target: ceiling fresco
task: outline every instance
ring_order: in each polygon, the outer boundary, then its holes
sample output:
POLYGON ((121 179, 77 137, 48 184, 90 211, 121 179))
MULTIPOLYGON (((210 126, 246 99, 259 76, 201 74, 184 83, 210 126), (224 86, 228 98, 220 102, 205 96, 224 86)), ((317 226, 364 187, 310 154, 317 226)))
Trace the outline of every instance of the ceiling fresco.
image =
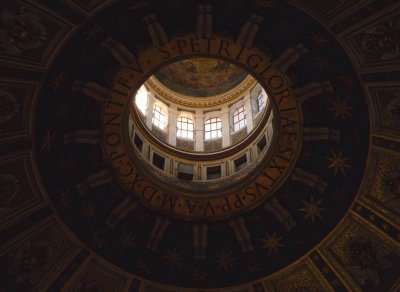
MULTIPOLYGON (((400 89, 398 29, 399 1, 336 1, 289 1, 255 0, 219 1, 97 0, 25 1, 13 0, 0 4, 0 223, 0 291, 257 291, 400 291, 400 89), (247 70, 261 81, 263 76, 254 57, 247 59, 247 69, 227 63, 238 59, 228 44, 261 50, 273 67, 284 75, 301 110, 302 122, 301 149, 288 178, 257 207, 214 220, 204 217, 191 220, 181 219, 142 204, 137 194, 122 184, 104 151, 104 111, 124 69, 144 80, 154 58, 143 64, 141 57, 151 50, 159 50, 161 58, 167 52, 179 52, 179 41, 185 38, 221 41, 212 45, 224 58, 219 60, 213 55, 170 62, 154 75, 163 83, 179 93, 194 96, 214 95, 232 89, 247 76, 247 70)), ((250 178, 236 186, 243 189, 252 182, 250 178)), ((131 184, 141 183, 139 176, 131 184)))
POLYGON ((159 70, 155 75, 156 78, 168 88, 178 93, 190 96, 197 96, 202 97, 218 95, 228 91, 232 89, 243 81, 248 74, 240 68, 229 62, 222 60, 207 58, 194 58, 192 59, 184 60, 173 63, 159 70))

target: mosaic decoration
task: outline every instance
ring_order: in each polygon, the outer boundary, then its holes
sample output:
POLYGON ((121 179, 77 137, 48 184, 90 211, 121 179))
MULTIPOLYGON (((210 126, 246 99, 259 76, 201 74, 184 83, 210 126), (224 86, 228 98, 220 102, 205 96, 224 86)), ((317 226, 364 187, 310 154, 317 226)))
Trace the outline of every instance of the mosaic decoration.
POLYGON ((128 284, 128 280, 127 276, 118 272, 118 270, 113 270, 102 262, 97 260, 93 258, 88 260, 82 266, 79 271, 78 270, 69 283, 66 284, 66 291, 122 291, 127 288, 128 284))
POLYGON ((374 289, 383 291, 389 289, 388 285, 393 282, 393 277, 398 277, 389 271, 398 269, 400 262, 399 249, 393 249, 393 244, 390 240, 379 237, 377 233, 364 227, 362 222, 349 217, 341 227, 338 235, 325 244, 322 248, 322 252, 341 273, 347 273, 342 276, 349 277, 357 285, 363 289, 370 287, 374 289))
POLYGON ((361 68, 368 68, 386 65, 386 67, 395 67, 399 62, 399 44, 397 40, 400 32, 400 15, 391 13, 390 15, 381 16, 370 23, 368 23, 348 33, 344 37, 344 39, 354 51, 358 53, 354 56, 357 58, 358 63, 361 68))
POLYGON ((49 12, 41 10, 25 2, 13 1, 9 1, 2 6, 0 13, 0 59, 9 61, 13 60, 19 63, 27 63, 37 65, 45 65, 51 51, 58 45, 60 40, 72 27, 55 15, 51 15, 49 12))
POLYGON ((192 96, 202 96, 200 97, 217 95, 228 91, 240 83, 248 74, 236 66, 226 61, 215 59, 196 58, 177 62, 162 69, 158 72, 155 75, 159 81, 169 88, 181 94, 192 96))
POLYGON ((39 285, 43 284, 48 274, 59 272, 63 261, 68 260, 69 257, 76 253, 76 246, 69 242, 58 228, 57 224, 52 219, 47 221, 36 227, 28 234, 23 237, 3 251, 0 255, 0 265, 3 272, 1 274, 1 283, 6 290, 30 290, 39 285))
MULTIPOLYGON (((8 66, 0 66, 0 134, 2 154, 0 161, 0 291, 145 291, 149 292, 196 291, 258 292, 277 291, 398 291, 400 274, 399 135, 398 67, 399 5, 396 1, 331 1, 223 0, 204 2, 173 0, 95 0, 27 1, 12 0, 3 2, 0 11, 0 62, 8 66), (288 177, 272 196, 255 207, 221 219, 186 220, 149 207, 139 200, 136 192, 128 192, 117 176, 102 146, 103 106, 121 68, 140 71, 136 58, 150 48, 165 57, 167 52, 179 52, 179 46, 163 48, 170 40, 185 40, 187 47, 196 50, 196 39, 205 42, 210 38, 229 40, 211 46, 228 61, 237 57, 229 44, 240 44, 243 48, 263 51, 273 66, 284 72, 301 108, 303 127, 308 129, 299 156, 288 177), (119 59, 115 51, 129 53, 119 59), (331 28, 327 31, 320 21, 331 28)), ((208 196, 213 187, 221 188, 226 183, 241 189, 246 183, 235 177, 230 181, 213 182, 193 196, 208 196)), ((255 78, 261 78, 262 63, 254 56, 244 62, 244 68, 255 72, 255 78)), ((188 77, 196 77, 197 65, 181 64, 190 84, 211 85, 188 77)), ((221 139, 205 144, 205 151, 216 151, 222 147, 221 139)), ((170 174, 156 169, 153 174, 163 184, 170 174)), ((223 73, 227 68, 221 62, 213 69, 223 73)), ((142 159, 149 162, 150 153, 146 147, 142 159)), ((165 199, 164 206, 173 206, 174 200, 165 199)), ((131 184, 140 185, 143 181, 137 176, 131 184)), ((195 169, 194 173, 201 176, 201 169, 195 169)), ((152 133, 166 139, 164 133, 152 133)), ((167 160, 166 169, 174 166, 167 160)))
POLYGON ((37 188, 34 177, 32 177, 32 167, 29 154, 27 153, 23 153, 15 156, 5 157, 0 160, 0 169, 2 169, 0 176, 0 213, 1 217, 0 222, 3 226, 10 224, 22 216, 26 216, 26 210, 30 210, 31 212, 43 205, 44 201, 37 188))
POLYGON ((36 88, 35 84, 31 84, 15 82, 0 82, 0 138, 4 137, 21 135, 29 133, 31 126, 29 122, 32 118, 30 114, 30 108, 33 96, 36 88))
POLYGON ((42 22, 42 19, 37 15, 27 12, 16 15, 9 11, 3 10, 0 15, 2 25, 6 28, 0 30, 0 40, 2 48, 8 53, 18 55, 22 54, 25 51, 39 48, 43 46, 47 39, 47 32, 45 27, 42 22))
MULTIPOLYGON (((318 140, 312 141, 313 151, 297 165, 303 169, 292 191, 284 186, 276 194, 276 199, 267 212, 263 204, 249 212, 242 212, 243 219, 227 219, 208 223, 206 257, 203 261, 194 259, 193 232, 195 222, 174 219, 163 212, 148 209, 135 200, 135 194, 129 194, 115 181, 107 163, 90 163, 86 158, 92 156, 92 145, 77 143, 66 145, 61 141, 64 134, 79 129, 94 129, 96 123, 92 123, 86 118, 98 102, 84 94, 71 93, 72 80, 89 80, 104 88, 109 88, 109 67, 118 67, 115 57, 101 47, 108 36, 99 34, 93 46, 93 40, 84 40, 87 32, 98 20, 90 21, 70 42, 69 49, 61 53, 50 74, 51 81, 63 72, 68 72, 67 77, 56 90, 49 82, 39 103, 38 125, 36 135, 43 138, 36 145, 40 168, 45 184, 60 215, 78 237, 103 258, 110 261, 117 266, 140 277, 178 286, 219 287, 246 283, 272 274, 306 253, 328 233, 344 215, 360 184, 366 159, 368 134, 366 126, 367 113, 362 91, 356 81, 350 85, 343 84, 340 78, 346 71, 347 79, 357 79, 356 75, 337 44, 326 31, 320 29, 313 31, 330 42, 330 47, 323 47, 309 37, 308 27, 317 25, 309 18, 283 3, 274 8, 284 10, 289 18, 300 17, 304 27, 298 25, 298 32, 305 40, 309 53, 301 57, 299 62, 288 69, 293 88, 299 88, 318 80, 329 80, 335 92, 311 99, 302 105, 307 117, 313 115, 316 119, 307 119, 305 127, 327 127, 341 130, 340 142, 318 140), (71 115, 67 122, 54 114, 48 115, 46 109, 55 102, 62 104, 69 103, 71 115), (102 62, 89 61, 91 57, 87 56, 87 62, 77 63, 75 59, 76 53, 90 47, 93 56, 102 58, 102 62), (309 176, 301 177, 306 173, 316 174, 329 185, 329 189, 314 187, 309 176), (359 130, 362 142, 355 152, 348 127, 359 130), (248 238, 243 241, 235 237, 235 232, 244 228, 248 231, 248 238), (338 197, 335 190, 344 186, 347 196, 338 197), (304 230, 314 230, 301 239, 304 230), (121 203, 126 212, 116 211, 121 203), (325 69, 325 58, 330 65, 329 70, 325 69), (65 64, 77 64, 73 68, 65 64), (64 171, 59 171, 61 164, 64 171), (344 62, 333 62, 339 59, 344 62)), ((272 27, 259 33, 259 39, 276 39, 275 50, 284 51, 293 45, 272 27)), ((130 39, 117 34, 119 43, 135 53, 130 39)), ((110 32, 119 30, 114 21, 101 24, 110 32)), ((147 28, 143 26, 143 31, 137 31, 137 40, 148 38, 147 28)), ((161 170, 145 170, 151 172, 161 180, 167 179, 161 170)), ((187 28, 195 25, 188 13, 187 28)), ((126 2, 115 6, 116 11, 124 9, 126 2)), ((187 10, 196 13, 196 8, 187 3, 187 10)), ((169 12, 160 7, 157 16, 169 12)), ((131 183, 141 184, 141 179, 131 183)), ((174 201, 166 201, 166 207, 174 201)), ((218 51, 218 44, 212 48, 218 51)), ((125 36, 133 34, 126 31, 125 36)), ((177 41, 171 37, 173 44, 177 41)))
POLYGON ((1 97, 1 101, 0 99, 1 105, 1 115, 0 124, 4 124, 15 116, 19 110, 20 105, 19 104, 16 98, 10 93, 3 90, 1 92, 0 90, 1 97))
POLYGON ((381 212, 396 222, 400 222, 400 166, 400 158, 395 155, 381 152, 382 151, 374 151, 370 160, 371 166, 369 173, 367 174, 370 179, 366 181, 362 198, 364 200, 378 212, 381 212))
POLYGON ((374 115, 375 121, 374 128, 375 126, 375 132, 387 135, 400 135, 400 88, 393 84, 393 86, 384 84, 381 86, 371 86, 369 90, 371 95, 373 104, 375 109, 374 115))
POLYGON ((288 292, 293 291, 328 291, 332 289, 324 280, 321 276, 311 264, 307 261, 303 261, 303 262, 296 266, 296 268, 290 270, 277 277, 272 279, 265 282, 265 286, 269 289, 276 291, 288 292))

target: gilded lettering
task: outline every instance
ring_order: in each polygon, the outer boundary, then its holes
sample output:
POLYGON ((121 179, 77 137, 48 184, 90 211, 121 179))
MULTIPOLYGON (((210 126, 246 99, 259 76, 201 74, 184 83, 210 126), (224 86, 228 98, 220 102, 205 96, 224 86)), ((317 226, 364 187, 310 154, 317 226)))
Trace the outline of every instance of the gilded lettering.
POLYGON ((105 117, 106 121, 105 122, 105 126, 120 126, 121 124, 119 120, 116 124, 115 120, 121 117, 121 113, 105 113, 105 117), (110 117, 108 120, 107 117, 110 117))
POLYGON ((187 207, 188 207, 190 215, 191 213, 192 215, 198 205, 199 203, 199 201, 193 200, 191 200, 187 199, 186 202, 187 207))
POLYGON ((172 211, 174 211, 175 206, 178 200, 178 198, 174 196, 167 194, 165 194, 161 204, 161 207, 165 207, 168 206, 168 208, 172 211))
POLYGON ((244 207, 245 206, 243 201, 242 200, 240 196, 240 194, 236 194, 235 199, 236 197, 236 199, 233 205, 238 209, 240 209, 244 207))
POLYGON ((210 201, 207 201, 203 215, 207 216, 208 212, 211 212, 212 215, 216 215, 216 213, 213 206, 212 205, 210 201))
POLYGON ((253 190, 252 186, 247 187, 244 191, 245 195, 249 197, 250 197, 250 201, 253 202, 257 200, 257 194, 253 192, 252 188, 253 190))
POLYGON ((178 50, 179 48, 179 53, 182 54, 183 54, 183 50, 187 45, 187 43, 185 39, 179 39, 175 42, 177 43, 178 50))
POLYGON ((149 185, 144 188, 143 189, 141 194, 143 198, 147 201, 151 202, 153 198, 158 191, 159 190, 154 187, 149 185))
POLYGON ((121 140, 119 133, 113 132, 112 133, 108 133, 106 136, 106 140, 105 140, 108 145, 113 146, 120 144, 121 140))
POLYGON ((228 212, 232 211, 232 208, 229 200, 228 199, 228 198, 223 199, 225 200, 225 204, 221 205, 221 210, 224 212, 228 212))

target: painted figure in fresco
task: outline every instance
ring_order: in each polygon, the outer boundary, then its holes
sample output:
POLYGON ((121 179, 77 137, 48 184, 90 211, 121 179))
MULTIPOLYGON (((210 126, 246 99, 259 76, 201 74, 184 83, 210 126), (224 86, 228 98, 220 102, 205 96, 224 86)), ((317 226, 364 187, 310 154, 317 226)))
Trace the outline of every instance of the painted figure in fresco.
POLYGON ((0 212, 4 212, 7 211, 11 204, 15 199, 18 195, 20 190, 19 182, 17 178, 11 175, 7 174, 0 174, 0 212))
POLYGON ((14 95, 0 88, 0 125, 12 119, 16 114, 19 110, 20 106, 17 100, 14 95))
POLYGON ((346 246, 346 250, 350 263, 349 270, 361 285, 365 285, 368 279, 376 286, 379 286, 380 277, 379 273, 383 270, 390 268, 392 264, 387 258, 390 252, 388 249, 365 236, 349 238, 346 246))
POLYGON ((11 54, 18 55, 23 53, 23 51, 36 49, 42 46, 46 40, 47 33, 44 25, 42 24, 41 19, 38 15, 25 11, 25 9, 21 9, 20 15, 16 15, 8 10, 1 11, 0 16, 0 20, 1 24, 0 29, 0 45, 3 50, 11 54))
POLYGON ((185 88, 196 89, 215 89, 228 84, 235 84, 243 79, 245 76, 244 72, 239 68, 225 61, 212 59, 195 58, 193 59, 180 61, 172 64, 160 70, 158 74, 161 81, 165 81, 185 88))
POLYGON ((369 54, 378 55, 381 60, 391 60, 400 57, 400 16, 394 16, 391 20, 376 27, 369 29, 364 32, 365 35, 362 44, 363 49, 369 54))

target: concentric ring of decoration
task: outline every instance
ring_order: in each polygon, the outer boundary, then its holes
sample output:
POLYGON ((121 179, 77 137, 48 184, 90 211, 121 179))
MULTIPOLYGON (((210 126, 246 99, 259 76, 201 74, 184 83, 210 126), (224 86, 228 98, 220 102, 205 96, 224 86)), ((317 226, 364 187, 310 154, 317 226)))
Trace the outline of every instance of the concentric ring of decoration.
MULTIPOLYGON (((244 98, 244 93, 248 92, 257 85, 263 89, 253 76, 241 68, 236 70, 246 75, 240 83, 227 91, 221 94, 206 96, 191 96, 183 95, 168 88, 155 78, 156 74, 149 77, 144 83, 154 94, 154 99, 159 101, 167 107, 172 104, 176 106, 179 112, 195 112, 196 108, 200 107, 208 112, 213 111, 217 112, 221 110, 220 106, 226 106, 226 110, 244 98)), ((223 158, 229 156, 248 145, 249 141, 254 141, 255 135, 259 135, 261 131, 258 125, 261 123, 261 128, 265 127, 272 110, 272 106, 268 102, 268 106, 263 107, 257 115, 258 116, 254 126, 250 133, 245 137, 234 143, 230 143, 230 145, 216 150, 200 151, 192 150, 178 149, 166 141, 161 141, 153 135, 153 126, 150 130, 144 119, 143 113, 138 115, 136 106, 132 105, 132 122, 136 129, 140 128, 141 133, 149 137, 152 145, 158 145, 161 151, 170 154, 183 157, 188 160, 205 160, 210 161, 223 158), (233 146, 235 147, 234 151, 226 151, 233 146), (252 133, 256 129, 256 134, 252 133), (186 152, 184 156, 182 152, 186 152)), ((220 59, 205 57, 195 58, 199 64, 203 60, 207 61, 212 60, 220 61, 220 59)), ((173 62, 169 65, 170 61, 168 61, 166 66, 167 68, 180 62, 173 62)), ((130 94, 133 101, 136 97, 135 95, 130 94)), ((151 109, 148 109, 147 114, 151 114, 151 109)), ((226 64, 232 65, 227 61, 222 61, 226 64)), ((265 98, 269 101, 267 93, 265 98)), ((131 134, 133 129, 128 129, 131 134)), ((192 60, 183 58, 183 60, 192 60)), ((236 69, 238 67, 232 64, 236 69)), ((164 69, 156 71, 159 72, 164 69)))
MULTIPOLYGON (((97 254, 110 271, 115 271, 117 266, 148 287, 166 288, 168 283, 170 291, 183 290, 187 287, 222 290, 235 286, 231 289, 252 289, 254 282, 274 284, 278 278, 285 281, 300 269, 312 259, 312 252, 327 247, 325 239, 340 236, 340 229, 334 229, 349 211, 363 176, 369 144, 368 114, 365 97, 357 75, 345 52, 330 33, 307 15, 283 1, 277 2, 273 10, 262 10, 247 1, 241 1, 249 10, 236 13, 221 1, 216 1, 212 9, 217 13, 224 13, 224 17, 215 18, 213 31, 224 31, 226 22, 233 24, 227 28, 228 35, 237 35, 243 23, 234 22, 238 16, 250 16, 252 12, 261 14, 268 23, 258 31, 256 47, 269 47, 275 61, 290 48, 291 52, 300 39, 309 51, 287 69, 298 99, 310 97, 301 103, 304 119, 303 146, 292 175, 265 203, 240 216, 248 230, 254 250, 244 252, 228 220, 205 223, 208 227, 206 259, 199 260, 194 257, 192 230, 196 224, 204 224, 203 220, 195 221, 179 220, 142 206, 131 193, 124 191, 115 180, 114 171, 107 162, 108 158, 99 150, 101 103, 107 103, 106 94, 111 88, 111 76, 127 61, 114 58, 102 45, 109 35, 134 55, 138 47, 151 45, 147 29, 141 20, 144 12, 153 11, 163 20, 169 19, 168 34, 185 27, 189 31, 195 31, 196 2, 180 1, 185 12, 177 14, 174 6, 161 1, 154 1, 149 10, 128 10, 133 2, 121 0, 111 9, 87 22, 59 53, 47 75, 48 79, 43 85, 43 92, 38 101, 35 128, 34 150, 46 192, 57 215, 89 249, 91 254, 97 254), (170 224, 158 238, 160 244, 156 250, 147 248, 152 232, 159 222, 170 224), (329 82, 333 90, 321 90, 322 94, 307 96, 298 91, 323 83, 329 82), (279 15, 285 15, 294 32, 279 30, 279 15), (129 25, 122 29, 117 15, 127 15, 129 19, 134 19, 138 25, 129 25), (178 255, 184 260, 172 267, 166 262, 171 255, 178 255), (95 39, 86 37, 99 23, 104 28, 103 33, 96 34, 95 39), (282 207, 284 217, 275 216, 273 206, 282 207), (228 257, 232 260, 225 270, 221 260, 228 257), (90 52, 89 56, 81 52, 90 52), (122 245, 127 242, 134 245, 122 245)), ((100 277, 109 275, 100 271, 100 277)))
MULTIPOLYGON (((212 107, 204 109, 194 109, 190 107, 180 107, 158 93, 154 92, 148 81, 151 77, 141 86, 140 93, 132 97, 132 112, 129 118, 129 132, 133 146, 133 153, 142 165, 141 169, 146 177, 153 178, 152 182, 159 188, 168 189, 169 194, 183 194, 199 196, 205 198, 210 196, 206 194, 207 190, 212 190, 215 196, 233 190, 249 177, 254 176, 261 166, 258 164, 266 165, 271 158, 270 147, 275 148, 276 133, 274 136, 275 119, 268 96, 264 89, 250 74, 246 73, 247 79, 253 80, 250 87, 246 86, 247 90, 242 92, 242 85, 235 86, 233 90, 237 89, 242 95, 235 94, 236 99, 230 99, 230 103, 223 104, 219 107, 212 107), (147 107, 148 102, 151 106, 153 103, 163 107, 165 112, 169 111, 169 107, 176 108, 170 113, 166 114, 166 119, 170 119, 171 115, 175 115, 175 119, 182 114, 190 117, 196 121, 196 136, 191 139, 181 139, 174 135, 175 127, 173 123, 162 129, 152 124, 152 109, 147 107), (207 140, 203 131, 202 124, 199 119, 204 120, 204 115, 210 115, 206 118, 221 116, 221 112, 225 112, 225 117, 221 124, 221 137, 207 140), (245 117, 252 120, 250 130, 247 125, 230 134, 230 121, 229 112, 233 116, 233 110, 245 106, 251 113, 245 117), (258 112, 253 117, 254 109, 252 103, 257 102, 260 95, 264 97, 264 104, 257 108, 258 112), (215 177, 208 178, 206 172, 209 167, 219 169, 219 174, 215 177), (157 157, 163 161, 161 166, 155 166, 152 162, 152 153, 156 153, 157 157), (181 176, 189 176, 189 179, 180 179, 177 170, 179 165, 187 169, 187 172, 181 172, 181 176), (214 143, 218 143, 220 148, 216 150, 211 149, 203 150, 207 142, 209 148, 214 143), (241 159, 246 161, 239 167, 233 166, 241 159), (178 144, 178 142, 190 145, 185 148, 178 144), (261 149, 257 146, 260 142, 265 143, 261 149), (232 143, 226 147, 222 145, 232 143), (149 89, 143 89, 144 85, 149 89)), ((198 63, 202 62, 214 64, 231 64, 216 58, 195 58, 198 63)), ((205 101, 214 96, 194 98, 205 101)))
POLYGON ((257 81, 251 76, 249 75, 244 78, 244 80, 237 85, 230 89, 225 92, 216 95, 210 96, 193 97, 193 96, 183 94, 172 90, 158 80, 152 75, 146 82, 150 86, 160 95, 164 97, 168 100, 179 105, 192 107, 197 108, 203 108, 212 107, 227 103, 233 100, 242 94, 252 86, 257 81))
POLYGON ((207 39, 196 39, 193 35, 189 35, 184 38, 174 39, 163 46, 163 52, 156 48, 150 48, 146 50, 137 58, 137 62, 129 68, 124 68, 119 71, 114 79, 114 88, 106 105, 103 110, 104 115, 103 120, 103 148, 112 166, 116 171, 119 180, 127 191, 132 191, 143 204, 155 210, 177 217, 185 219, 221 219, 246 210, 252 209, 267 199, 286 179, 291 172, 300 150, 302 121, 300 108, 292 93, 289 81, 286 76, 273 67, 268 57, 258 49, 252 48, 242 48, 230 39, 220 37, 210 44, 207 39), (132 144, 129 137, 127 126, 130 113, 129 108, 129 96, 133 96, 145 78, 166 63, 189 57, 194 54, 191 46, 186 46, 176 51, 177 46, 184 42, 188 44, 196 42, 196 54, 226 59, 245 68, 258 78, 263 88, 268 91, 277 119, 276 140, 270 148, 271 154, 270 159, 260 163, 256 171, 250 173, 247 180, 242 180, 233 188, 223 189, 219 192, 202 197, 195 197, 188 194, 182 194, 162 185, 156 185, 157 179, 149 179, 142 175, 143 169, 136 163, 132 154, 132 144), (221 44, 229 46, 232 53, 228 54, 226 50, 221 52, 221 44))
POLYGON ((191 59, 183 60, 167 65, 154 74, 154 79, 176 93, 202 99, 213 96, 223 94, 238 86, 246 78, 248 74, 240 68, 229 62, 223 61, 225 60, 198 58, 193 58, 191 59))

